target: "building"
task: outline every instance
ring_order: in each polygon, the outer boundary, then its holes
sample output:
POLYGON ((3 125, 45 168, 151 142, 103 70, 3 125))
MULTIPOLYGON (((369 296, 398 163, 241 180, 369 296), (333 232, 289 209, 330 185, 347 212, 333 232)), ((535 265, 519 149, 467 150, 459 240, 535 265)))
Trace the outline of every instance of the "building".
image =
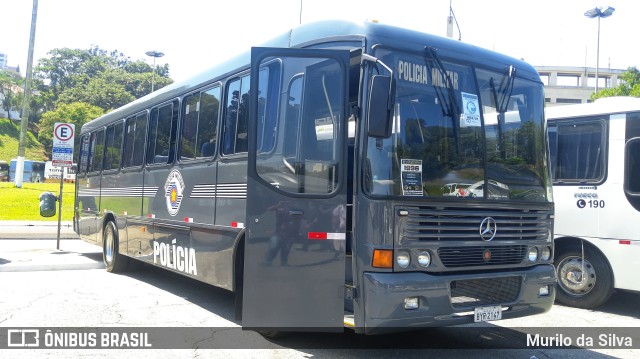
MULTIPOLYGON (((591 67, 548 66, 535 66, 545 87, 545 102, 549 105, 554 105, 584 103, 591 102, 590 97, 595 90, 595 68, 591 67)), ((601 89, 614 87, 618 86, 618 77, 627 70, 600 68, 598 72, 598 88, 601 89)))
POLYGON ((0 53, 0 70, 5 68, 7 65, 7 55, 3 53, 0 53))

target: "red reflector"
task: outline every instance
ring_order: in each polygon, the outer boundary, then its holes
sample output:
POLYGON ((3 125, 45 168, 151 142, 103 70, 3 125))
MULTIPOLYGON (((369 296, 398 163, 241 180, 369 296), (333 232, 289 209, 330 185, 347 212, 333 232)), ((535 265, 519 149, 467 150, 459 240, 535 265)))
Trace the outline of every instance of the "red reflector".
POLYGON ((631 241, 629 240, 619 240, 619 244, 630 245, 631 243, 631 241))
POLYGON ((327 233, 325 232, 308 232, 308 239, 313 240, 326 240, 327 238, 327 233))
POLYGON ((238 222, 231 222, 231 227, 237 228, 238 226, 238 222))

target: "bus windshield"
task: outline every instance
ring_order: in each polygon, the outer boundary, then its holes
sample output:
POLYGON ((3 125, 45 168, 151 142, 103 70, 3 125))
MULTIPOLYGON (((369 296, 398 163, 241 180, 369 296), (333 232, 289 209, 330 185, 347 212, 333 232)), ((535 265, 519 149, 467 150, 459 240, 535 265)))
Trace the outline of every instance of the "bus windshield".
POLYGON ((545 157, 542 84, 518 78, 514 70, 499 72, 475 69, 470 66, 440 60, 435 53, 418 56, 388 51, 380 57, 386 64, 394 64, 397 85, 391 137, 386 139, 368 138, 364 183, 367 192, 373 195, 481 198, 500 200, 547 201, 546 188, 549 184, 544 163, 545 157))

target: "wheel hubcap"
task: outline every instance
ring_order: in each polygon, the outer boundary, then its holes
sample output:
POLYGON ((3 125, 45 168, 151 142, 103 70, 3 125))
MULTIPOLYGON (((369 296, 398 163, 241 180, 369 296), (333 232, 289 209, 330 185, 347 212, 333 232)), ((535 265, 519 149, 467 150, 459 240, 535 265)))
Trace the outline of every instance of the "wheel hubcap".
POLYGON ((596 274, 595 270, 590 262, 579 257, 567 257, 558 265, 558 272, 559 282, 563 290, 569 294, 576 296, 582 296, 587 294, 594 288, 596 281, 596 274))
POLYGON ((114 241, 114 236, 112 231, 108 229, 107 229, 105 237, 105 260, 107 263, 111 263, 113 259, 114 241))

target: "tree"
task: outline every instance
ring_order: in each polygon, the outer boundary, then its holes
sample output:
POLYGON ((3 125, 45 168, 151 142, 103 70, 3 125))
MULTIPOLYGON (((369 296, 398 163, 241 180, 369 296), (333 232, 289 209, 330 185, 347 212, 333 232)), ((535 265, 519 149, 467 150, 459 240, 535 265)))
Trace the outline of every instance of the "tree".
MULTIPOLYGON (((41 59, 35 69, 34 78, 39 80, 38 89, 41 95, 44 111, 49 111, 64 103, 85 102, 101 108, 105 111, 114 109, 151 92, 151 85, 153 74, 153 67, 141 60, 133 61, 122 53, 117 51, 107 51, 94 46, 87 50, 63 48, 54 49, 49 52, 50 57, 41 59)), ((163 66, 156 66, 155 87, 160 88, 173 82, 168 76, 169 71, 167 63, 163 66)))
POLYGON ((16 110, 20 107, 23 98, 21 89, 21 85, 23 81, 19 73, 6 70, 0 70, 0 108, 5 111, 10 119, 10 112, 16 110))
POLYGON ((38 125, 39 130, 38 135, 38 139, 45 149, 46 155, 50 157, 52 146, 53 127, 56 122, 74 123, 78 133, 82 125, 87 122, 103 115, 104 111, 99 107, 87 103, 77 102, 66 104, 60 104, 56 110, 44 113, 38 125))
POLYGON ((591 99, 594 100, 599 98, 617 96, 625 96, 640 97, 640 71, 635 67, 630 67, 618 78, 622 81, 617 87, 604 89, 596 93, 592 94, 591 99))

